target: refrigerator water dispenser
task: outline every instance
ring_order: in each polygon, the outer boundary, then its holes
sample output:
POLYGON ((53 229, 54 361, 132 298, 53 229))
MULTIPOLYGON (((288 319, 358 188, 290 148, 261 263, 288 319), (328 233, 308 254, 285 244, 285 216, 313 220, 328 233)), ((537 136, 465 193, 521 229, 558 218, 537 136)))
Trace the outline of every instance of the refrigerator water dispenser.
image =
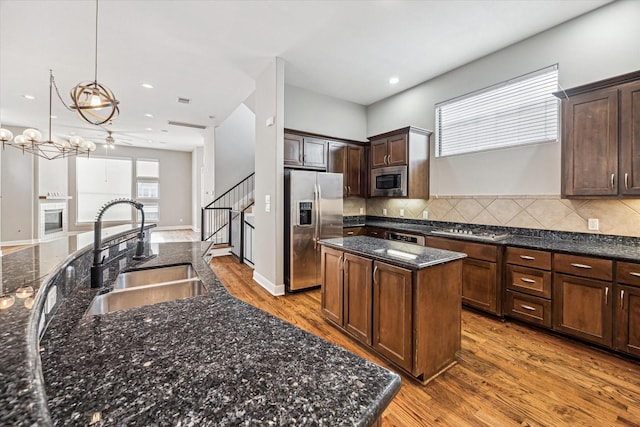
POLYGON ((299 213, 298 224, 300 226, 308 226, 312 225, 312 201, 302 201, 298 203, 298 209, 299 213))

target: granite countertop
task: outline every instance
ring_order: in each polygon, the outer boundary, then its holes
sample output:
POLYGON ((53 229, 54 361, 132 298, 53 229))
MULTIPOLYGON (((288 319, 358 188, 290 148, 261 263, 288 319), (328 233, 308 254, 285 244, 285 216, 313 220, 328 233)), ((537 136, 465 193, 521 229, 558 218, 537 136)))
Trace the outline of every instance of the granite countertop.
POLYGON ((377 419, 400 388, 400 377, 396 374, 232 297, 201 257, 203 250, 200 242, 192 243, 166 243, 158 245, 156 258, 144 263, 144 267, 180 263, 191 263, 209 291, 206 295, 96 316, 82 317, 96 291, 81 285, 58 310, 41 341, 41 358, 50 414, 55 425, 88 425, 93 419, 99 425, 327 425, 369 425, 377 419))
POLYGON ((325 239, 319 241, 320 244, 354 253, 369 258, 382 261, 413 270, 417 270, 429 267, 435 265, 465 258, 467 254, 456 252, 432 248, 396 241, 385 240, 377 238, 365 236, 354 236, 352 237, 325 239))
MULTIPOLYGON (((29 355, 29 344, 27 333, 36 295, 51 274, 55 270, 73 254, 93 242, 93 232, 88 232, 51 240, 4 255, 0 259, 0 280, 2 280, 2 294, 14 296, 14 304, 7 308, 0 310, 0 382, 0 425, 44 425, 46 421, 37 409, 42 395, 39 385, 34 379, 34 367, 29 355), (32 287, 31 295, 16 291, 22 287, 32 287)), ((125 225, 103 229, 103 236, 116 236, 139 229, 131 225, 125 225)))
MULTIPOLYGON (((389 220, 377 217, 368 217, 364 219, 358 216, 358 222, 367 226, 385 228, 396 231, 414 233, 427 236, 441 237, 502 246, 512 246, 563 253, 568 253, 633 262, 640 262, 640 239, 632 237, 544 230, 504 227, 485 226, 470 224, 458 224, 433 221, 405 220, 395 219, 389 220), (445 236, 432 233, 433 230, 452 227, 473 228, 485 228, 491 231, 509 232, 511 236, 503 240, 485 241, 467 237, 462 234, 458 236, 445 236)), ((345 221, 345 226, 349 226, 352 222, 345 221)))

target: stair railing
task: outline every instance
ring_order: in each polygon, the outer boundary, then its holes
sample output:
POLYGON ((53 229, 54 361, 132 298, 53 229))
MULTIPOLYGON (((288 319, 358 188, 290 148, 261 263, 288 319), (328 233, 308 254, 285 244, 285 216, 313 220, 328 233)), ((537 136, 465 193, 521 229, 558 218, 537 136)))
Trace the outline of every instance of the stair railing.
POLYGON ((255 173, 252 173, 237 184, 215 199, 201 210, 201 241, 211 241, 211 246, 222 245, 231 245, 232 233, 232 210, 242 210, 253 204, 253 197, 255 186, 255 173))

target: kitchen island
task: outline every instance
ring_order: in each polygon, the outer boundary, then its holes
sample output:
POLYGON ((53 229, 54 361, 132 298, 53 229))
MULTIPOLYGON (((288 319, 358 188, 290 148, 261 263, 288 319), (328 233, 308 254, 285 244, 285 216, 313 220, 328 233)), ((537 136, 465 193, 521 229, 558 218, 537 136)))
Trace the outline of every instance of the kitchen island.
MULTIPOLYGON (((202 257, 205 248, 201 242, 185 243, 162 243, 154 246, 154 257, 134 266, 147 268, 173 264, 191 264, 207 290, 205 295, 94 316, 84 315, 97 290, 89 289, 89 277, 78 277, 78 282, 59 305, 39 343, 39 358, 30 361, 28 354, 2 375, 10 381, 15 372, 26 374, 31 393, 11 395, 12 386, 3 392, 4 403, 0 418, 4 424, 115 425, 129 424, 144 425, 373 425, 401 386, 398 375, 230 296, 202 257)), ((3 348, 2 355, 9 355, 14 349, 3 348)), ((113 283, 115 275, 106 284, 113 283)))
POLYGON ((322 313, 327 320, 374 351, 424 385, 456 363, 456 355, 461 349, 461 317, 462 261, 466 254, 364 236, 320 240, 322 251, 322 313))

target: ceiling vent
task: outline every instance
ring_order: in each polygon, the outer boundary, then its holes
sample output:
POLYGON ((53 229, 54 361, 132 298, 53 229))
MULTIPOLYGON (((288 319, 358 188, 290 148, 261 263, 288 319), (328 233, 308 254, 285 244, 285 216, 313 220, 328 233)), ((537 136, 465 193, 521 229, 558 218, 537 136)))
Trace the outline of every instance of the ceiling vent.
POLYGON ((178 97, 177 100, 178 103, 186 104, 190 104, 191 100, 192 99, 182 97, 178 97))
POLYGON ((196 124, 169 120, 168 123, 169 125, 185 127, 197 129, 203 129, 203 130, 207 128, 207 126, 203 125, 196 124))

